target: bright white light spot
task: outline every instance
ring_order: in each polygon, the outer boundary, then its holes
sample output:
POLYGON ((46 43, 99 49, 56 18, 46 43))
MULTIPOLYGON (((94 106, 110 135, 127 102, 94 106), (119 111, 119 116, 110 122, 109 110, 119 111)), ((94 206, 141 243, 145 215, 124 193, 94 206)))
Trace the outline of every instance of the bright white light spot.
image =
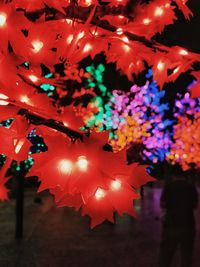
POLYGON ((82 37, 86 34, 85 33, 83 30, 82 32, 78 33, 77 38, 78 36, 78 39, 84 38, 82 37))
POLYGON ((129 41, 128 37, 124 36, 121 38, 124 42, 129 43, 129 41))
POLYGON ((160 7, 156 7, 155 12, 154 10, 154 15, 157 16, 162 16, 164 12, 163 8, 160 7))
POLYGON ((106 191, 100 188, 98 188, 95 194, 95 198, 98 200, 99 200, 105 197, 106 193, 104 192, 106 191))
POLYGON ((120 15, 117 17, 120 19, 124 19, 124 16, 120 15))
POLYGON ((73 164, 72 166, 72 162, 66 159, 62 159, 64 160, 60 160, 58 163, 58 167, 61 172, 65 174, 70 174, 72 170, 73 164))
POLYGON ((111 189, 112 191, 116 191, 120 189, 121 187, 121 181, 119 180, 115 180, 111 182, 111 189))
POLYGON ((19 140, 18 143, 16 139, 15 138, 14 142, 16 146, 15 147, 15 152, 17 155, 20 151, 24 143, 24 140, 19 140))
POLYGON ((66 19, 66 21, 68 24, 72 24, 72 20, 70 19, 66 19))
POLYGON ((187 55, 188 55, 188 51, 184 49, 180 49, 179 52, 179 54, 184 56, 187 55))
POLYGON ((116 32, 118 35, 122 35, 123 33, 123 29, 122 28, 118 28, 117 27, 116 32))
POLYGON ((180 69, 180 67, 178 67, 174 69, 173 74, 176 74, 180 69))
POLYGON ((10 103, 1 99, 5 99, 5 100, 9 98, 5 95, 0 93, 0 105, 4 105, 2 106, 7 105, 10 103))
POLYGON ((90 0, 86 0, 84 1, 86 6, 90 6, 92 3, 92 1, 90 0))
POLYGON ((33 82, 37 82, 38 81, 38 77, 34 75, 29 75, 29 79, 33 82))
POLYGON ((0 27, 1 27, 5 26, 7 18, 7 15, 5 13, 1 13, 0 16, 0 27))
POLYGON ((83 51, 84 53, 88 52, 92 49, 92 45, 88 43, 84 46, 83 51))
POLYGON ((85 171, 87 170, 88 166, 88 161, 85 156, 80 156, 78 159, 77 164, 80 170, 85 171))
POLYGON ((164 68, 164 63, 161 61, 159 61, 157 65, 157 69, 160 71, 162 71, 164 68))
POLYGON ((131 49, 129 45, 125 45, 124 43, 123 48, 125 52, 129 52, 131 49))
POLYGON ((178 154, 177 154, 175 154, 175 158, 177 158, 178 160, 179 156, 178 154))
POLYGON ((73 34, 71 34, 66 38, 66 42, 69 44, 72 42, 73 38, 73 34))
POLYGON ((20 101, 23 103, 27 103, 28 104, 30 100, 28 97, 29 96, 23 95, 20 97, 20 101))
POLYGON ((143 21, 143 24, 147 25, 152 21, 148 18, 145 18, 143 21))
POLYGON ((34 49, 34 53, 35 51, 36 53, 40 51, 42 49, 43 45, 44 45, 42 41, 36 40, 32 42, 32 45, 34 49))
POLYGON ((68 122, 64 121, 63 122, 64 126, 68 127, 69 126, 68 122))

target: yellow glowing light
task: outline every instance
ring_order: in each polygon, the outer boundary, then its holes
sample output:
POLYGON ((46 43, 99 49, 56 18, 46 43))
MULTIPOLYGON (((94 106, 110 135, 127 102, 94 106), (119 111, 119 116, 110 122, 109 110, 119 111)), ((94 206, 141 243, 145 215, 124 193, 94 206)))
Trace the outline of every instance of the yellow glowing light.
POLYGON ((35 51, 36 53, 40 51, 42 49, 43 45, 44 45, 42 41, 36 40, 32 42, 32 45, 34 49, 34 53, 35 51))
POLYGON ((152 21, 148 18, 145 18, 143 21, 143 24, 147 25, 152 21))
POLYGON ((157 69, 160 71, 162 71, 164 68, 164 63, 161 61, 159 61, 157 65, 157 69))
POLYGON ((88 169, 88 161, 85 156, 80 156, 78 159, 77 164, 80 170, 85 171, 88 169))
POLYGON ((7 105, 10 103, 4 100, 8 99, 9 98, 5 95, 0 93, 0 105, 7 105))
POLYGON ((84 46, 83 51, 84 53, 88 52, 92 49, 92 45, 88 43, 84 46))
POLYGON ((118 35, 122 35, 123 33, 123 29, 122 28, 118 28, 117 27, 116 32, 118 35))
POLYGON ((154 10, 154 15, 157 16, 162 16, 164 12, 163 8, 160 7, 156 7, 155 12, 154 10))
POLYGON ((38 81, 38 77, 34 75, 29 75, 29 79, 33 82, 37 82, 38 81))
POLYGON ((121 186, 121 181, 119 180, 115 180, 111 182, 111 189, 112 191, 116 191, 120 190, 121 186))
POLYGON ((100 188, 98 188, 95 194, 95 198, 98 200, 99 200, 105 197, 106 193, 104 192, 106 191, 100 188))
POLYGON ((187 55, 188 55, 188 51, 184 49, 180 49, 179 52, 179 54, 184 56, 187 55))
POLYGON ((63 159, 58 162, 58 167, 61 172, 65 174, 70 174, 72 171, 72 166, 73 168, 72 162, 66 159, 63 159))
POLYGON ((72 42, 73 38, 73 34, 71 34, 66 38, 66 42, 69 44, 72 42))
POLYGON ((7 18, 7 15, 5 13, 1 13, 0 16, 0 27, 1 27, 5 26, 7 18))

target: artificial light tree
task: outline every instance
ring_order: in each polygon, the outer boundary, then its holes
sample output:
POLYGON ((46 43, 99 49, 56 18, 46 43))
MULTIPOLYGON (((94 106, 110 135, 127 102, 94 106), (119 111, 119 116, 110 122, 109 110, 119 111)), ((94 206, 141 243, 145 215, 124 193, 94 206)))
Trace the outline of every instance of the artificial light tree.
MULTIPOLYGON (((77 0, 37 0, 33 1, 23 0, 13 0, 0 2, 0 46, 1 50, 0 85, 0 120, 2 121, 0 129, 1 140, 0 153, 3 154, 4 163, 1 169, 1 199, 6 198, 7 191, 5 185, 8 179, 4 177, 13 160, 18 162, 31 161, 32 166, 27 176, 38 176, 40 183, 39 191, 47 189, 54 195, 57 206, 68 206, 83 210, 81 214, 89 214, 92 219, 92 227, 107 219, 113 222, 113 214, 116 210, 121 215, 126 212, 134 216, 133 200, 139 197, 136 190, 142 185, 154 179, 145 172, 146 165, 126 164, 126 150, 135 143, 143 144, 144 148, 142 152, 143 160, 149 159, 153 163, 166 159, 176 161, 176 142, 172 141, 173 133, 169 129, 175 121, 166 119, 165 112, 170 109, 169 105, 161 102, 165 94, 161 90, 163 85, 174 81, 184 72, 189 71, 197 82, 200 74, 193 65, 200 60, 200 56, 179 46, 169 47, 156 42, 152 38, 157 32, 162 32, 165 26, 174 23, 177 9, 181 11, 187 20, 192 14, 184 0, 158 0, 145 2, 141 1, 113 0, 109 1, 77 0), (117 85, 121 87, 114 88, 112 84, 104 82, 104 73, 108 80, 115 79, 126 81, 117 85), (140 87, 134 84, 138 76, 147 71, 143 76, 144 82, 140 87), (33 138, 43 139, 34 146, 33 138), (112 74, 108 75, 112 68, 112 74)), ((194 85, 192 94, 198 97, 198 86, 194 85)), ((178 125, 184 122, 177 118, 178 123, 174 130, 178 136, 178 125)))

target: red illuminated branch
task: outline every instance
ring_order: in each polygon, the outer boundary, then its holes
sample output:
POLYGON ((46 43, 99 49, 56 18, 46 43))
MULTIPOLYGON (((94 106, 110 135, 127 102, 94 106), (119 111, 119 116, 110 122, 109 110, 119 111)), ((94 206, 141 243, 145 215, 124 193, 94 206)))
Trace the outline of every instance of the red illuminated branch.
POLYGON ((31 112, 26 109, 21 109, 18 114, 23 115, 27 116, 26 117, 32 124, 37 125, 44 125, 48 127, 56 130, 65 134, 69 137, 71 138, 72 142, 74 142, 78 139, 83 140, 83 134, 80 133, 69 128, 65 126, 60 122, 53 119, 46 119, 43 117, 39 115, 35 114, 31 112))
MULTIPOLYGON (((92 10, 93 6, 87 7, 83 7, 71 5, 64 8, 65 14, 57 10, 51 8, 45 8, 37 11, 31 12, 25 12, 25 16, 29 19, 34 21, 44 15, 46 21, 52 20, 69 19, 77 19, 85 23, 92 10)), ((127 7, 121 6, 114 7, 106 6, 97 6, 92 21, 91 19, 91 24, 99 27, 105 30, 112 32, 116 32, 117 28, 116 26, 112 25, 106 20, 100 20, 99 18, 106 15, 122 15, 129 18, 129 19, 133 20, 133 16, 130 17, 128 12, 127 7)), ((161 52, 168 52, 168 47, 151 40, 146 39, 144 36, 140 36, 127 31, 126 30, 123 34, 131 40, 139 42, 150 48, 155 49, 161 52)))

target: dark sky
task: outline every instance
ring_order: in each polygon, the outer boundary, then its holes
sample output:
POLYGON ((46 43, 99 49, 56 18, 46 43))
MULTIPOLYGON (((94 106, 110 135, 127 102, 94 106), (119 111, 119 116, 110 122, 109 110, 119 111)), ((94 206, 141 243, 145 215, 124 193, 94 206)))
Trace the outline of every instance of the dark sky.
POLYGON ((167 45, 179 45, 184 47, 194 52, 196 52, 200 53, 200 0, 189 0, 188 5, 193 12, 193 16, 190 21, 184 19, 183 15, 178 13, 179 19, 180 20, 176 21, 174 25, 167 26, 165 31, 162 35, 157 37, 156 39, 163 43, 167 45))

